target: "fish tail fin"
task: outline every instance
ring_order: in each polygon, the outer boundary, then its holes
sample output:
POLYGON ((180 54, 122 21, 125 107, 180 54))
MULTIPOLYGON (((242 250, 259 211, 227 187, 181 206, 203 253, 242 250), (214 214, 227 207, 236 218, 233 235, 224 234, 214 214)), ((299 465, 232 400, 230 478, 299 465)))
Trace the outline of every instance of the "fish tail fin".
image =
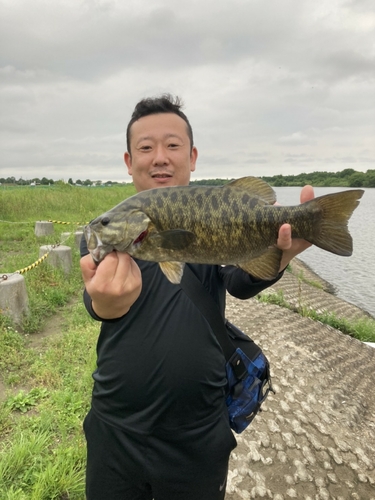
POLYGON ((312 205, 314 213, 317 209, 320 213, 320 222, 314 226, 311 243, 323 249, 335 254, 343 256, 351 256, 353 249, 353 245, 352 238, 348 230, 348 222, 354 210, 359 204, 359 199, 363 196, 364 190, 349 190, 347 191, 325 195, 314 199, 307 203, 312 205))

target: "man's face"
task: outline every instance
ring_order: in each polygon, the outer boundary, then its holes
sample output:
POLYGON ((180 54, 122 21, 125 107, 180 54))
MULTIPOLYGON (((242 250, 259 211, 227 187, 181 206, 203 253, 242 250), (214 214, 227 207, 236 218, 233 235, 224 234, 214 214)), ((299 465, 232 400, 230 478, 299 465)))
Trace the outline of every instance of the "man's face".
POLYGON ((187 130, 186 122, 180 117, 173 113, 159 113, 143 117, 132 124, 130 131, 130 146, 131 152, 126 152, 124 156, 125 162, 128 168, 128 173, 133 177, 133 181, 137 191, 166 186, 188 185, 190 180, 190 173, 194 171, 198 152, 194 146, 192 150, 187 130))

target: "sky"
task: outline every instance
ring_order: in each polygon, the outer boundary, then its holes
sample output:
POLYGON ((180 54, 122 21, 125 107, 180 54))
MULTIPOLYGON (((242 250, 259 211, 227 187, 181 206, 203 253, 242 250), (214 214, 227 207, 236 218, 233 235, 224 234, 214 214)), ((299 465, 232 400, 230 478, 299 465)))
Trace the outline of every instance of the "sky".
POLYGON ((370 0, 81 0, 0 0, 0 177, 62 179, 131 182, 122 157, 126 149, 125 130, 135 105, 140 99, 168 92, 181 97, 193 130, 199 157, 193 179, 292 174, 315 171, 339 171, 349 167, 364 172, 375 167, 375 2, 370 0))

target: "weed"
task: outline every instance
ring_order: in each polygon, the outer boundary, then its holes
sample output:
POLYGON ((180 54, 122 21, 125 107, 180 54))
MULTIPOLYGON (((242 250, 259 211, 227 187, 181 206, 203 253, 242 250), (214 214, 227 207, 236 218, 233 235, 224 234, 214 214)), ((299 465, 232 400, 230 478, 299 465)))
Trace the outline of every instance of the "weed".
POLYGON ((23 413, 27 412, 31 407, 36 406, 39 400, 47 396, 48 392, 46 388, 33 388, 27 393, 22 390, 17 394, 8 398, 6 402, 11 411, 17 410, 23 413))
POLYGON ((36 356, 34 352, 27 348, 26 343, 26 338, 11 326, 6 326, 10 323, 4 317, 4 321, 0 320, 0 369, 4 383, 11 385, 20 381, 23 368, 29 365, 36 356))
POLYGON ((283 307, 289 308, 289 304, 285 301, 283 291, 279 290, 275 292, 271 291, 263 292, 260 294, 258 294, 256 298, 257 298, 259 302, 267 303, 277 305, 283 307))
POLYGON ((312 280, 305 277, 303 270, 301 270, 298 274, 298 276, 297 277, 300 282, 303 282, 308 284, 318 289, 323 290, 324 288, 322 283, 316 280, 312 280))

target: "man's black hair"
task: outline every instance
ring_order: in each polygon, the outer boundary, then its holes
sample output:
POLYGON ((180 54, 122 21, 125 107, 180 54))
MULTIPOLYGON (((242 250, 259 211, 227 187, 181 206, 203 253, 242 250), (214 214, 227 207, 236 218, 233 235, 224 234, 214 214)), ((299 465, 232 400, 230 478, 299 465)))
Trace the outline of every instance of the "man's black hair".
POLYGON ((183 106, 182 100, 177 96, 173 96, 170 94, 164 94, 159 97, 153 97, 145 98, 138 102, 134 110, 128 125, 126 133, 127 147, 129 154, 131 154, 130 145, 130 129, 133 123, 143 117, 154 114, 163 113, 174 113, 183 119, 187 126, 187 132, 190 140, 191 150, 193 147, 193 131, 188 119, 181 109, 183 106))

